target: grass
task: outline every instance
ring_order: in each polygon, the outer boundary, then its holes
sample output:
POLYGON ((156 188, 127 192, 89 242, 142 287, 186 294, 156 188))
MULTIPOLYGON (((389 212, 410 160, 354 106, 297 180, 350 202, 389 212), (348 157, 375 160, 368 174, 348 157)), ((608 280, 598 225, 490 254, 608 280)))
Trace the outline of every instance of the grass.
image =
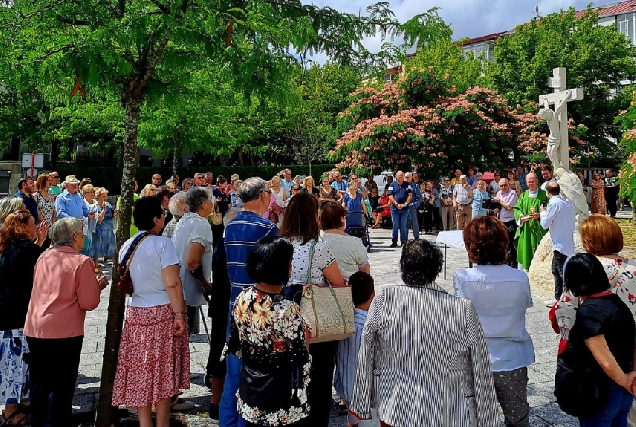
POLYGON ((616 219, 622 231, 624 238, 624 246, 634 248, 636 247, 636 226, 631 220, 623 219, 616 219))

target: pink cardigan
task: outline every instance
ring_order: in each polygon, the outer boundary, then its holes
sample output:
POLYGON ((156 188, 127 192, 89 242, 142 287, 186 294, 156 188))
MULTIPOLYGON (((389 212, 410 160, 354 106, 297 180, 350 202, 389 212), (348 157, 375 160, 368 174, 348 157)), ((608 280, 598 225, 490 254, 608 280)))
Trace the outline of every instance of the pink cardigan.
POLYGON ((48 250, 42 254, 35 265, 33 287, 24 329, 24 334, 29 337, 42 338, 70 338, 84 335, 84 324, 86 311, 94 310, 98 305, 100 300, 100 290, 94 270, 95 266, 91 258, 81 254, 69 247, 59 246, 48 250))

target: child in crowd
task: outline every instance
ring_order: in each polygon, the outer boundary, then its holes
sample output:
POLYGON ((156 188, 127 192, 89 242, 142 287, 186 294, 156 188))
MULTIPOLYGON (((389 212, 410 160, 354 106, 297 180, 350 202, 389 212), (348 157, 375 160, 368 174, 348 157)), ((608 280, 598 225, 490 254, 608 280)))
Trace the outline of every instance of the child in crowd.
MULTIPOLYGON (((361 343, 364 325, 366 321, 369 308, 375 295, 373 278, 369 274, 362 272, 356 272, 349 279, 349 284, 351 288, 354 307, 355 334, 344 340, 339 341, 338 345, 337 356, 336 371, 334 383, 335 388, 338 393, 348 404, 351 400, 356 369, 357 358, 361 343)), ((347 427, 354 427, 358 426, 358 420, 354 416, 349 415, 347 427)), ((361 425, 372 421, 363 421, 361 425)))

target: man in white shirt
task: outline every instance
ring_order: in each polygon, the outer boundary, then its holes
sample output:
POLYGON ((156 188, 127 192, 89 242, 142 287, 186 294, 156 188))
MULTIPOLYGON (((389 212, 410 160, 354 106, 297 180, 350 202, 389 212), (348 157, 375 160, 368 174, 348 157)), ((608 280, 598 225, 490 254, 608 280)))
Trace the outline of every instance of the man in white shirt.
POLYGON ((540 188, 543 190, 547 192, 546 187, 549 182, 556 182, 556 178, 554 177, 552 168, 546 165, 541 168, 542 179, 543 177, 544 181, 540 188))
POLYGON ((494 172, 494 177, 493 181, 491 181, 488 187, 488 191, 491 196, 496 195, 497 192, 500 191, 500 187, 499 182, 501 178, 501 174, 498 172, 494 172))
POLYGON ((545 301, 546 306, 550 307, 556 303, 563 292, 563 266, 568 257, 575 254, 573 234, 575 227, 575 209, 572 203, 562 198, 560 194, 560 187, 558 183, 550 181, 546 186, 546 190, 549 200, 547 209, 541 205, 540 212, 540 223, 543 228, 549 230, 552 241, 553 256, 552 267, 552 271, 555 281, 555 299, 545 301))

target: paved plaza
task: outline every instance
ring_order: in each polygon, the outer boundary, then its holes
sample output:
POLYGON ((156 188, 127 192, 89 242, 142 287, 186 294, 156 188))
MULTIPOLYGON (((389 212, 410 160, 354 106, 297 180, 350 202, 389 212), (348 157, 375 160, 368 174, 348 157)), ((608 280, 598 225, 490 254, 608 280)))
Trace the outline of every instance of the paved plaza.
MULTIPOLYGON (((529 369, 529 377, 528 396, 531 407, 531 426, 574 426, 578 425, 575 419, 562 413, 556 404, 553 394, 553 387, 558 337, 552 330, 547 319, 548 310, 541 302, 550 296, 532 291, 535 304, 527 313, 527 326, 535 346, 536 361, 529 369)), ((103 300, 98 309, 88 314, 86 322, 86 331, 77 390, 75 398, 75 410, 86 411, 93 409, 97 398, 101 369, 107 311, 108 288, 102 292, 103 300)), ((193 426, 218 426, 217 422, 207 418, 207 405, 211 392, 202 384, 208 355, 207 336, 203 333, 192 337, 191 344, 191 389, 184 392, 184 397, 196 403, 197 407, 187 415, 188 425, 193 426)), ((400 250, 388 248, 391 242, 389 230, 372 230, 373 251, 370 253, 371 271, 378 287, 392 286, 400 282, 398 263, 400 250)), ((448 248, 446 254, 446 278, 441 274, 437 282, 446 289, 452 291, 452 275, 459 269, 468 267, 467 253, 458 249, 448 248)), ((346 426, 346 417, 337 415, 333 412, 331 426, 346 426)), ((424 238, 434 241, 436 235, 425 235, 424 238)))

